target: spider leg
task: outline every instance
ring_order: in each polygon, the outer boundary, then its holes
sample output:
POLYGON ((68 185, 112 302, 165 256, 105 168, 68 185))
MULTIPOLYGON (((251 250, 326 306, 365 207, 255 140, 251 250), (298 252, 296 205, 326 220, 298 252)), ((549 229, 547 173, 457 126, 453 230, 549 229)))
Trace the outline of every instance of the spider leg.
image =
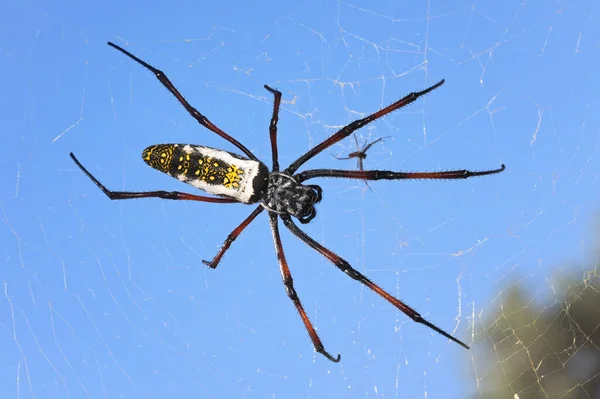
POLYGON ((366 158, 366 153, 369 149, 370 147, 386 138, 387 137, 381 137, 376 140, 364 146, 366 147, 362 148, 361 153, 363 153, 366 158))
POLYGON ((272 171, 278 172, 279 170, 278 156, 277 135, 277 130, 278 116, 279 112, 282 93, 275 89, 273 89, 267 85, 263 87, 274 95, 274 103, 272 116, 269 129, 270 133, 270 137, 272 156, 272 171))
POLYGON ((355 143, 357 151, 362 152, 360 149, 360 145, 359 147, 357 136, 355 132, 353 135, 353 136, 355 143))
POLYGON ((449 339, 469 350, 469 346, 433 324, 424 319, 419 313, 381 288, 370 280, 364 275, 356 270, 345 260, 315 241, 303 231, 296 226, 289 215, 281 215, 285 225, 289 230, 301 240, 321 254, 334 264, 335 266, 353 279, 358 281, 369 288, 401 311, 415 322, 425 325, 439 334, 449 339))
POLYGON ((157 198, 175 200, 188 200, 204 202, 221 203, 239 203, 239 201, 227 198, 211 197, 201 196, 175 191, 168 192, 160 190, 156 191, 136 192, 113 191, 108 189, 93 176, 78 160, 72 152, 70 156, 80 169, 84 172, 87 177, 91 179, 98 188, 111 200, 121 200, 141 198, 157 198))
POLYGON ((359 171, 364 171, 364 169, 363 158, 359 157, 357 157, 357 167, 359 171))
POLYGON ((346 160, 350 159, 355 158, 355 156, 341 157, 339 157, 333 154, 330 154, 334 157, 339 160, 346 160))
MULTIPOLYGON (((363 165, 364 158, 358 158, 358 168, 360 171, 364 171, 364 163, 363 165)), ((374 192, 368 183, 368 181, 367 180, 363 180, 367 188, 368 188, 373 194, 374 192)), ((366 153, 365 156, 366 158, 366 153)))
MULTIPOLYGON (((372 142, 364 146, 361 151, 362 156, 359 161, 359 169, 360 171, 364 171, 364 165, 363 163, 367 156, 367 152, 370 148, 370 147, 386 138, 388 138, 391 136, 383 136, 372 142)), ((374 192, 373 191, 369 184, 367 180, 363 180, 367 188, 372 192, 374 192)))
POLYGON ((117 45, 109 41, 107 44, 129 57, 153 73, 155 76, 163 85, 180 103, 196 121, 206 128, 210 130, 231 143, 248 156, 251 160, 259 161, 253 153, 235 139, 223 131, 215 125, 195 108, 189 104, 187 100, 183 97, 163 71, 159 70, 117 45))
POLYGON ((202 260, 203 263, 211 268, 215 269, 218 265, 225 253, 231 245, 248 225, 264 210, 264 206, 259 205, 248 217, 229 234, 216 256, 210 261, 202 260))
POLYGON ((417 92, 413 92, 394 103, 364 118, 356 120, 352 122, 307 152, 291 164, 286 170, 287 174, 292 175, 297 171, 300 166, 330 146, 347 137, 355 131, 376 120, 415 101, 422 96, 441 86, 446 81, 442 80, 440 82, 424 90, 417 92))
POLYGON ((293 279, 286 260, 278 228, 278 215, 273 212, 269 212, 270 224, 281 274, 287 295, 291 299, 303 322, 313 344, 315 351, 320 353, 333 362, 339 362, 342 357, 338 354, 336 358, 335 358, 327 352, 304 309, 293 285, 293 279))
POLYGON ((355 171, 327 169, 315 169, 305 171, 293 176, 296 181, 300 183, 306 180, 318 177, 344 178, 370 180, 395 180, 418 179, 444 179, 448 180, 455 179, 466 179, 471 177, 489 175, 500 173, 506 169, 503 163, 500 168, 491 170, 480 171, 460 170, 433 172, 398 172, 379 170, 355 171))

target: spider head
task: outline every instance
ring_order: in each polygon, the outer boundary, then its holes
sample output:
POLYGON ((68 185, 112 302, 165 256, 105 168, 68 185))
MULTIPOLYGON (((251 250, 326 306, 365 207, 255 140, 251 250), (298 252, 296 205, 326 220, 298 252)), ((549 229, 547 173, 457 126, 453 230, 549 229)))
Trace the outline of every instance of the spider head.
POLYGON ((316 185, 298 185, 298 187, 302 189, 303 193, 306 197, 306 201, 302 201, 302 207, 297 214, 293 214, 302 224, 306 224, 310 222, 316 215, 316 211, 315 204, 321 201, 322 197, 322 190, 320 186, 316 185))
POLYGON ((306 185, 298 184, 291 176, 278 172, 270 173, 267 194, 262 202, 267 209, 280 214, 288 214, 295 217, 303 224, 309 223, 316 215, 316 211, 315 204, 321 201, 322 197, 322 188, 316 185, 306 185))

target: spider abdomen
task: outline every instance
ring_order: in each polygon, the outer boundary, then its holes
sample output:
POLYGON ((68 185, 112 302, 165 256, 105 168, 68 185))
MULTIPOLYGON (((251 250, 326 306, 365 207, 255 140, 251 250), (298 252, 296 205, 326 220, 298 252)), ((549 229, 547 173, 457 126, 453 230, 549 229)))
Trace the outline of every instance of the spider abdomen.
POLYGON ((206 192, 211 194, 234 199, 240 202, 248 204, 254 203, 262 198, 267 188, 269 175, 267 167, 263 163, 243 158, 235 154, 225 151, 203 146, 187 144, 159 144, 147 147, 142 153, 142 157, 147 164, 155 169, 206 192))

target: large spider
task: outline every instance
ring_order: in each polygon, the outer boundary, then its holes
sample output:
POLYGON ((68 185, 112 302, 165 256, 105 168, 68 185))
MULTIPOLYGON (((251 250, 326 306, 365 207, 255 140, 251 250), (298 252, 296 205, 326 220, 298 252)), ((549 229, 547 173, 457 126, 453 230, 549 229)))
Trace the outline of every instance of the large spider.
POLYGON ((415 310, 387 292, 351 266, 348 262, 316 241, 299 228, 293 220, 292 216, 303 224, 309 223, 316 215, 315 204, 322 200, 322 190, 320 186, 302 184, 307 180, 318 177, 346 178, 368 180, 441 179, 465 179, 470 177, 496 174, 505 170, 504 163, 497 169, 482 171, 459 170, 435 172, 399 172, 380 170, 355 171, 331 169, 313 169, 295 173, 307 161, 364 126, 412 102, 442 85, 444 80, 424 90, 411 93, 398 101, 366 117, 352 122, 301 156, 281 172, 278 161, 277 134, 278 116, 282 93, 268 86, 263 87, 274 95, 274 105, 269 129, 272 154, 272 171, 243 145, 220 129, 187 102, 164 73, 115 44, 108 42, 110 46, 120 51, 153 73, 164 86, 200 124, 225 139, 245 154, 247 158, 222 150, 192 144, 160 144, 147 147, 141 155, 148 165, 177 179, 218 197, 202 196, 174 191, 121 192, 109 190, 102 184, 70 153, 71 158, 84 173, 112 200, 119 200, 153 197, 174 200, 188 200, 204 202, 258 204, 252 213, 228 235, 221 248, 212 260, 202 262, 215 269, 233 242, 254 219, 265 210, 268 214, 280 270, 287 295, 291 299, 299 314, 317 352, 334 362, 340 362, 340 354, 334 357, 327 352, 306 313, 296 292, 280 238, 278 218, 282 219, 283 223, 294 235, 325 257, 344 273, 368 287, 416 322, 424 325, 467 349, 468 345, 426 320, 415 310))

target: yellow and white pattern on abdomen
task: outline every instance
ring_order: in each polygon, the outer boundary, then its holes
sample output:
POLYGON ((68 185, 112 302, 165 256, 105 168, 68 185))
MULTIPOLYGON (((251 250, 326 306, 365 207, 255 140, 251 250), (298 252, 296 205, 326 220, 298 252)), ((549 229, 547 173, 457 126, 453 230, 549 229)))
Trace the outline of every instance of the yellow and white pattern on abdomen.
POLYGON ((255 177, 258 175, 261 163, 251 160, 245 159, 229 152, 208 147, 186 144, 158 144, 146 148, 142 154, 144 161, 153 168, 167 174, 208 193, 235 199, 243 203, 252 203, 251 197, 255 194, 253 184, 255 177))

